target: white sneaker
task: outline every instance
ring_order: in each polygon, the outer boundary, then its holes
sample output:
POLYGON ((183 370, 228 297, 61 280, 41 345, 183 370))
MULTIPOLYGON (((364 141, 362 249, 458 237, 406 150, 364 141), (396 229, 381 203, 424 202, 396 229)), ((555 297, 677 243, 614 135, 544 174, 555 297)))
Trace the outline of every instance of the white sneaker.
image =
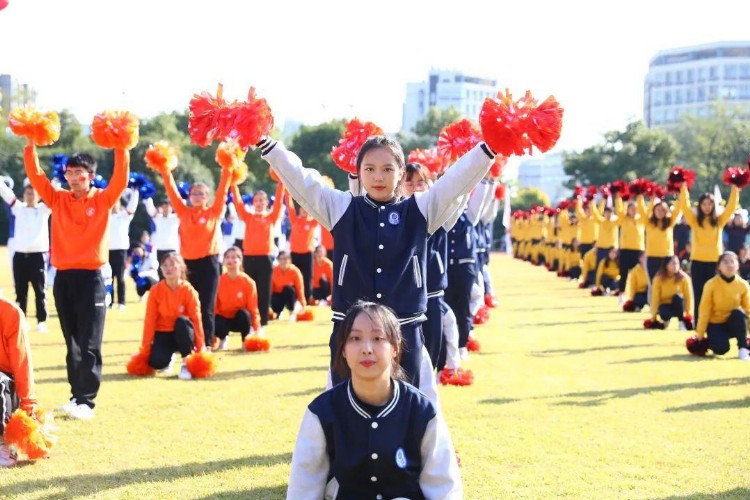
POLYGON ((186 364, 184 362, 181 367, 180 372, 178 376, 179 379, 184 380, 190 380, 192 379, 192 375, 188 369, 186 364))
POLYGON ((463 360, 468 360, 469 358, 469 352, 467 348, 465 347, 461 347, 463 348, 459 348, 459 350, 460 358, 463 360))
POLYGON ((319 301, 318 305, 322 307, 327 307, 329 304, 327 300, 323 299, 324 300, 319 301))
POLYGON ((298 313, 302 311, 303 308, 299 302, 295 302, 294 308, 289 317, 289 322, 293 323, 297 321, 297 317, 298 313))
POLYGON ((65 413, 69 414, 77 405, 75 398, 71 398, 70 400, 59 408, 59 410, 65 413))
POLYGON ((740 348, 739 351, 739 359, 745 361, 750 361, 750 351, 746 348, 740 348))
POLYGON ((167 367, 164 368, 156 371, 159 373, 164 374, 170 374, 173 372, 174 364, 174 355, 173 355, 167 367))
POLYGON ((686 325, 685 325, 684 321, 679 321, 678 324, 678 330, 681 331, 687 331, 686 325))
POLYGON ((228 337, 219 340, 216 350, 218 351, 222 351, 227 349, 228 337))
POLYGON ((118 304, 118 310, 123 311, 127 308, 126 307, 125 304, 118 304))
POLYGON ((0 467, 11 467, 17 464, 17 457, 16 453, 11 450, 6 445, 2 444, 0 447, 0 467))
POLYGON ((39 333, 48 333, 48 328, 46 322, 42 321, 44 322, 39 322, 37 325, 36 331, 39 333))
POLYGON ((626 299, 624 295, 622 294, 620 294, 618 298, 618 306, 622 306, 626 301, 626 299))
POLYGON ((89 420, 94 418, 95 414, 94 409, 85 404, 78 404, 69 412, 69 416, 74 419, 85 420, 89 420))
POLYGON ((670 329, 669 328, 671 322, 671 318, 670 320, 666 320, 664 323, 664 330, 670 329))

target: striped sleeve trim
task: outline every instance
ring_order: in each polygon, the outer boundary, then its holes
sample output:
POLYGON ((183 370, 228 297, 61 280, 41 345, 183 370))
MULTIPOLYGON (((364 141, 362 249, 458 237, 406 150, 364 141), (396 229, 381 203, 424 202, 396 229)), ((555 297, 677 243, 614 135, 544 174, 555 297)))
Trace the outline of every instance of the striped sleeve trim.
POLYGON ((261 155, 264 156, 270 152, 276 145, 278 142, 267 136, 255 145, 261 150, 261 155))

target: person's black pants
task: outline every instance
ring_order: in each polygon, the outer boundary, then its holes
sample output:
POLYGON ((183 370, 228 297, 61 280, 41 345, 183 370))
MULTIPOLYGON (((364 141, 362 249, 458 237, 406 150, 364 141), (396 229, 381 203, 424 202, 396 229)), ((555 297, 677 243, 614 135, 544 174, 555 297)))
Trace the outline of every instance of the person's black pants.
POLYGON ((158 273, 160 280, 163 280, 164 278, 161 268, 161 264, 164 257, 168 254, 173 252, 177 252, 174 250, 156 250, 157 254, 157 259, 159 266, 158 273))
POLYGON ((194 326, 190 320, 186 317, 178 317, 174 326, 174 331, 170 332, 155 332, 148 364, 153 368, 159 370, 166 368, 169 364, 172 358, 173 353, 179 352, 184 359, 193 351, 195 335, 194 326))
MULTIPOLYGON (((407 379, 406 381, 415 387, 419 387, 420 379, 420 371, 422 360, 422 351, 424 344, 424 340, 422 332, 422 325, 419 323, 411 323, 406 325, 401 325, 402 343, 402 353, 400 364, 406 375, 407 379)), ((348 335, 349 332, 339 332, 339 327, 344 322, 336 321, 329 341, 329 345, 331 354, 331 373, 332 383, 334 386, 344 380, 339 375, 333 371, 333 367, 336 350, 337 336, 340 334, 348 335)))
POLYGON ((20 405, 20 400, 17 394, 13 378, 11 378, 10 374, 0 371, 0 436, 2 436, 7 423, 14 411, 18 409, 20 405))
POLYGON ((243 267, 245 272, 256 282, 261 326, 267 325, 268 321, 268 312, 270 307, 271 287, 271 279, 273 268, 273 258, 270 256, 251 256, 245 255, 243 259, 243 267))
POLYGON ((581 255, 584 256, 588 251, 592 249, 594 245, 592 244, 584 243, 580 243, 579 246, 579 250, 581 255))
POLYGON ((444 337, 443 332, 443 317, 441 305, 442 296, 428 298, 426 315, 428 319, 422 324, 424 339, 424 343, 430 357, 433 367, 438 365, 439 359, 444 337))
POLYGON ((200 259, 190 260, 185 260, 188 272, 188 280, 198 293, 201 307, 202 322, 205 338, 205 345, 209 347, 212 346, 214 334, 214 326, 215 304, 218 288, 218 284, 221 271, 218 255, 211 255, 200 259))
POLYGON ((286 307, 292 312, 297 301, 297 292, 290 284, 282 289, 282 292, 278 293, 273 293, 271 297, 271 308, 276 316, 277 318, 286 307))
POLYGON ((648 292, 639 292, 634 294, 633 302, 636 308, 640 310, 648 304, 648 292))
POLYGON ((43 322, 47 320, 46 293, 46 263, 45 254, 41 252, 33 253, 27 253, 15 252, 13 259, 13 276, 15 284, 16 294, 16 302, 25 315, 27 311, 28 295, 28 286, 30 283, 35 294, 36 314, 37 322, 43 322))
POLYGON ((621 249, 619 255, 619 265, 621 276, 619 292, 624 293, 626 286, 628 277, 630 270, 638 264, 638 259, 640 252, 639 250, 635 250, 621 249))
POLYGON ((684 299, 680 294, 675 294, 672 299, 671 303, 667 304, 661 304, 658 308, 658 314, 661 319, 665 321, 668 321, 673 318, 677 318, 681 322, 685 313, 684 308, 684 299))
POLYGON ((228 318, 221 315, 216 315, 215 320, 215 334, 217 338, 222 339, 226 338, 230 332, 239 332, 243 340, 249 334, 252 322, 251 313, 245 309, 239 309, 235 315, 231 318, 228 318))
POLYGON ((693 260, 691 263, 690 271, 693 289, 694 303, 694 312, 693 316, 695 324, 697 324, 700 303, 704 287, 707 281, 716 276, 717 262, 706 262, 693 260))
POLYGON ((139 278, 136 282, 136 290, 139 297, 143 297, 152 287, 158 283, 154 278, 150 277, 143 278, 139 278))
POLYGON ((707 330, 707 334, 710 348, 715 354, 720 355, 724 354, 730 350, 730 339, 734 338, 737 340, 738 348, 748 348, 747 339, 748 317, 741 309, 736 309, 731 312, 727 322, 720 324, 715 324, 709 323, 707 330))
POLYGON ((599 264, 602 260, 606 259, 611 248, 601 248, 597 247, 596 250, 596 258, 597 256, 596 264, 597 270, 599 265, 599 264))
POLYGON ((568 276, 572 279, 579 279, 581 275, 581 271, 582 271, 580 266, 574 266, 568 270, 568 276))
POLYGON ((326 300, 331 294, 331 286, 329 282, 324 277, 319 280, 319 287, 313 288, 312 293, 313 298, 318 301, 322 300, 326 300))
POLYGON ((663 261, 670 257, 647 257, 646 262, 647 274, 651 283, 658 272, 661 266, 663 261))
POLYGON ((606 290, 619 290, 619 281, 609 276, 604 275, 601 279, 602 288, 606 290))
POLYGON ((476 266, 472 263, 449 265, 448 270, 448 286, 445 292, 444 300, 453 311, 456 317, 459 333, 459 347, 465 347, 468 341, 470 332, 472 331, 473 319, 470 309, 470 299, 472 286, 476 279, 476 266))
POLYGON ((106 293, 101 273, 97 270, 58 270, 54 282, 53 293, 57 312, 67 349, 66 361, 68 381, 77 404, 86 404, 92 408, 101 383, 102 360, 101 349, 106 311, 105 298, 106 293))
POLYGON ((311 299, 312 287, 313 255, 312 251, 307 253, 291 253, 291 259, 293 264, 299 268, 303 278, 303 288, 304 286, 303 294, 307 301, 311 299))
MULTIPOLYGON (((112 271, 112 281, 117 297, 117 303, 124 306, 126 302, 125 295, 125 267, 127 256, 127 250, 109 250, 109 261, 112 271)), ((115 297, 113 296, 113 305, 115 302, 115 297)))

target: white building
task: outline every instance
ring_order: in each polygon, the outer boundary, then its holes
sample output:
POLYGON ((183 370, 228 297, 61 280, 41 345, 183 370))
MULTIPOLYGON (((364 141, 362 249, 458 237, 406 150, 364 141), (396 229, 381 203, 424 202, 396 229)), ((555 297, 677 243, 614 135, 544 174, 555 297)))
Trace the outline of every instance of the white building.
POLYGON ((462 115, 476 121, 485 98, 495 96, 497 92, 497 80, 483 77, 471 76, 459 71, 431 70, 427 81, 407 84, 407 91, 403 109, 402 130, 409 133, 416 123, 427 114, 431 107, 441 109, 456 108, 462 115))
POLYGON ((518 168, 518 183, 520 188, 531 187, 535 187, 540 189, 547 194, 552 204, 562 199, 571 195, 571 190, 564 187, 564 183, 569 180, 569 176, 564 173, 563 157, 561 153, 556 153, 552 154, 548 154, 542 157, 522 160, 518 168))
POLYGON ((27 105, 35 105, 36 93, 28 84, 20 83, 10 75, 6 74, 0 74, 0 113, 6 115, 14 108, 27 105))
POLYGON ((682 114, 687 113, 704 117, 710 114, 710 105, 716 102, 723 102, 730 107, 738 107, 750 113, 750 41, 743 42, 720 42, 690 47, 665 50, 658 53, 652 58, 645 81, 644 96, 644 120, 648 127, 668 127, 678 122, 682 114))

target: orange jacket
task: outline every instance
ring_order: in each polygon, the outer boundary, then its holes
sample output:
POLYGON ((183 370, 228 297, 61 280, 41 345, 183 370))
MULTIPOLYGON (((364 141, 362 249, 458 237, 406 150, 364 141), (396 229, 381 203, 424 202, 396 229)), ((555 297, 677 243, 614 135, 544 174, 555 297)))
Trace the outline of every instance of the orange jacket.
POLYGON ((281 293, 284 287, 291 285, 295 290, 297 295, 297 299, 304 308, 307 304, 304 294, 303 283, 303 278, 300 270, 295 265, 290 264, 286 272, 282 271, 280 266, 274 267, 272 274, 272 293, 281 293))
POLYGON ((323 258, 319 265, 314 258, 313 265, 313 277, 312 279, 313 287, 317 288, 320 286, 320 282, 321 278, 325 276, 325 277, 332 289, 333 287, 333 265, 331 260, 327 258, 323 258))
POLYGON ((193 260, 219 254, 221 238, 221 221, 223 217, 230 178, 227 169, 222 169, 221 179, 212 205, 207 208, 197 207, 188 207, 180 196, 171 172, 166 173, 162 177, 164 181, 166 192, 179 219, 180 252, 184 259, 193 260))
POLYGON ((260 329, 259 313, 257 293, 257 289, 255 281, 243 272, 240 272, 237 278, 233 279, 226 273, 220 276, 215 310, 216 314, 228 318, 233 318, 239 309, 245 309, 251 314, 252 320, 252 326, 256 332, 260 329))
POLYGON ((321 226, 321 244, 327 251, 329 255, 333 255, 332 254, 334 247, 334 241, 332 235, 329 230, 321 226))
POLYGON ((291 196, 287 194, 285 197, 287 204, 288 212, 291 224, 291 229, 290 246, 291 252, 300 254, 311 253, 315 250, 314 239, 315 231, 319 224, 316 220, 311 217, 303 218, 297 215, 291 196))
POLYGON ((115 150, 115 161, 113 174, 106 189, 91 188, 86 196, 76 199, 71 191, 53 188, 45 173, 40 167, 35 147, 30 145, 25 148, 24 155, 25 170, 31 184, 52 212, 51 247, 51 262, 58 270, 78 269, 97 270, 109 260, 109 222, 111 209, 119 199, 127 185, 129 174, 129 152, 125 150, 115 150))
POLYGON ((13 378, 17 396, 20 400, 21 408, 28 412, 36 403, 34 392, 33 366, 31 356, 31 351, 28 338, 26 321, 20 309, 13 303, 5 299, 0 298, 0 371, 4 372, 13 378))
POLYGON ((173 290, 168 287, 166 280, 162 280, 150 289, 144 322, 141 350, 146 353, 150 353, 155 332, 167 332, 174 331, 174 326, 178 317, 184 316, 191 320, 195 331, 194 345, 197 351, 205 346, 205 341, 198 293, 188 281, 181 281, 177 289, 173 290))
POLYGON ((283 201, 284 187, 280 182, 277 187, 275 196, 276 200, 270 212, 265 212, 261 214, 249 212, 243 203, 237 186, 232 187, 233 200, 237 211, 238 217, 246 223, 243 244, 243 254, 250 256, 267 256, 272 255, 274 246, 273 237, 273 226, 278 222, 281 212, 283 201))

